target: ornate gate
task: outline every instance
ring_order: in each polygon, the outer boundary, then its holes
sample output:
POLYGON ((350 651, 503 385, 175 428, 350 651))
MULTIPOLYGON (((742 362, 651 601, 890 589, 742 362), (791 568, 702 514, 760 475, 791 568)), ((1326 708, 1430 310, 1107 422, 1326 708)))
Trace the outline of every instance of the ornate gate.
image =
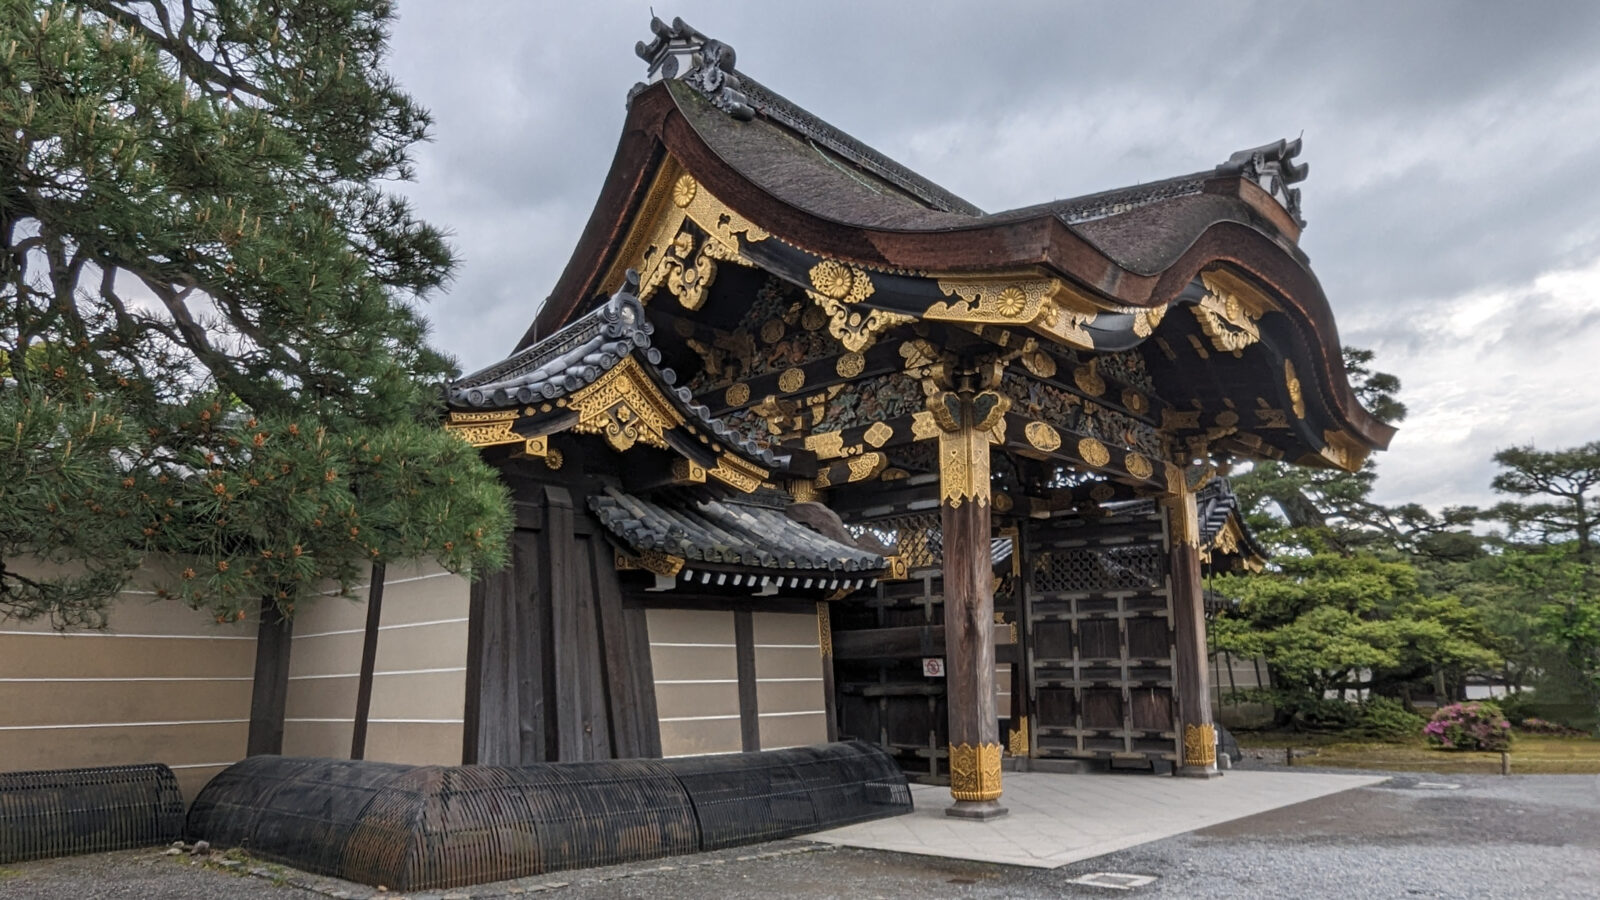
POLYGON ((1067 758, 1178 760, 1180 745, 1173 688, 1175 647, 1169 580, 1169 554, 1160 513, 1142 507, 1138 513, 1094 520, 1072 519, 1035 523, 1028 528, 1023 572, 1024 608, 1027 624, 1027 661, 1034 719, 1030 753, 1034 757, 1067 758))

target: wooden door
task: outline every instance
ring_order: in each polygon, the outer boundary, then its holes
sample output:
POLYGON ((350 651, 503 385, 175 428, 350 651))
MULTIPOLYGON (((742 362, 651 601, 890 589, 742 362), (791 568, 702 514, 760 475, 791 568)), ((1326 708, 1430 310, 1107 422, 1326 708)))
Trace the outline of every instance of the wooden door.
POLYGON ((1177 760, 1180 747, 1173 690, 1175 641, 1170 597, 1168 551, 1159 514, 1094 520, 1068 519, 1030 525, 1022 568, 1029 682, 1034 718, 1030 755, 1037 757, 1114 759, 1177 760))

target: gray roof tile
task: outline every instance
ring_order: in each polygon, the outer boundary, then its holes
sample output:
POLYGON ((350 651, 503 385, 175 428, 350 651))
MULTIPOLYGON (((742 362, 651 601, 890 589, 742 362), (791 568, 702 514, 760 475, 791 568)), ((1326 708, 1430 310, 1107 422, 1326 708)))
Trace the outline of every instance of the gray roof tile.
POLYGON ((876 573, 887 565, 883 557, 831 539, 789 518, 783 511, 765 505, 687 493, 682 493, 646 500, 609 487, 603 494, 590 495, 589 507, 609 532, 634 551, 654 550, 682 558, 691 563, 716 564, 768 570, 849 573, 876 573))

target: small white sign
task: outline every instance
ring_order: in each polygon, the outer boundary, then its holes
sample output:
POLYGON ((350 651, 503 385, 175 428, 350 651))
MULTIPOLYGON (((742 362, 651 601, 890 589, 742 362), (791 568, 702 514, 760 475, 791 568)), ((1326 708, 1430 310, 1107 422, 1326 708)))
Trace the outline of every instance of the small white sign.
POLYGON ((923 658, 923 669, 925 677, 937 678, 941 678, 945 677, 945 662, 943 658, 923 658))

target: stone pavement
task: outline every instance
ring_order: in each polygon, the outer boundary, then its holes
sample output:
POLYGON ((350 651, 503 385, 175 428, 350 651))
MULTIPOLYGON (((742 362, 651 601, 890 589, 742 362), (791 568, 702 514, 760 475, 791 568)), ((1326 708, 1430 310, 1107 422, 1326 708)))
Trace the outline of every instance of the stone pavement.
POLYGON ((1385 780, 1383 775, 1234 771, 1218 779, 1197 779, 1131 774, 1006 773, 1002 802, 1011 812, 1007 816, 983 822, 951 818, 943 813, 952 802, 947 788, 913 784, 914 813, 868 822, 807 836, 811 840, 845 846, 1041 868, 1056 868, 1066 864, 1385 780))

